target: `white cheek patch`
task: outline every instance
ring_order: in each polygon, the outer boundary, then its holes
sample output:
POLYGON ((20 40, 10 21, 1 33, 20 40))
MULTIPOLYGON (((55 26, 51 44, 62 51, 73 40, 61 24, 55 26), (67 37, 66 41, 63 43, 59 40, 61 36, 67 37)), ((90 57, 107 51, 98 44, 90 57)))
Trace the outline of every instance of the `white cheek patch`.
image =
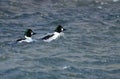
POLYGON ((31 32, 31 35, 33 35, 33 32, 31 32))
POLYGON ((63 31, 63 27, 61 30, 63 31))

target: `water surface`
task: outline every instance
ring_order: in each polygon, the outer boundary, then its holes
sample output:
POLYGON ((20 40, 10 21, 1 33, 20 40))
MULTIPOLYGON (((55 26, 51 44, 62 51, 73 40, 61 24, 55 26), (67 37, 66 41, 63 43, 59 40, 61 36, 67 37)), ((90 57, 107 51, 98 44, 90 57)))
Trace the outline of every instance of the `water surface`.
POLYGON ((108 0, 104 1, 82 0, 46 0, 19 0, 21 1, 13 0, 0 0, 0 79, 119 79, 120 77, 120 39, 120 0, 116 1, 108 0), (15 43, 16 39, 23 37, 25 30, 29 28, 33 29, 37 34, 32 38, 36 39, 49 32, 53 32, 57 25, 61 24, 66 29, 64 38, 62 37, 59 39, 49 43, 46 43, 40 40, 32 43, 23 43, 19 44, 15 43))

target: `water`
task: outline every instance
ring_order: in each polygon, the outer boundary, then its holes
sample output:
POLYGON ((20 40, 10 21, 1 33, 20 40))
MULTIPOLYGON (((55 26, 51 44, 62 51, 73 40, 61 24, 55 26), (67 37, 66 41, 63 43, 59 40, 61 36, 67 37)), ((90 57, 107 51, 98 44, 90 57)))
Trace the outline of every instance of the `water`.
POLYGON ((120 0, 103 0, 99 1, 87 0, 19 0, 21 1, 15 0, 0 0, 0 79, 120 79, 120 41, 120 0), (32 43, 28 43, 16 44, 14 41, 23 36, 25 30, 29 28, 33 29, 37 34, 33 37, 36 39, 41 36, 49 32, 52 32, 59 24, 68 30, 65 31, 65 37, 54 41, 49 43, 46 43, 40 40, 32 43))

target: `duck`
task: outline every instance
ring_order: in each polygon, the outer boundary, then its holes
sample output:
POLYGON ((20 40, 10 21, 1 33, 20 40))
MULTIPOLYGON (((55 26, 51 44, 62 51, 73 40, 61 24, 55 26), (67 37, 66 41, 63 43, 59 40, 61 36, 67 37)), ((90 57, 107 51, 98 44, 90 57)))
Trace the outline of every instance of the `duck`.
POLYGON ((55 29, 53 33, 49 33, 45 35, 41 38, 44 42, 50 42, 59 38, 59 37, 64 35, 63 31, 67 30, 60 25, 58 25, 56 29, 55 29))
POLYGON ((32 29, 27 29, 24 34, 24 38, 19 38, 21 39, 15 40, 19 43, 25 42, 29 43, 35 41, 32 37, 32 35, 33 35, 37 34, 35 32, 34 33, 32 29))

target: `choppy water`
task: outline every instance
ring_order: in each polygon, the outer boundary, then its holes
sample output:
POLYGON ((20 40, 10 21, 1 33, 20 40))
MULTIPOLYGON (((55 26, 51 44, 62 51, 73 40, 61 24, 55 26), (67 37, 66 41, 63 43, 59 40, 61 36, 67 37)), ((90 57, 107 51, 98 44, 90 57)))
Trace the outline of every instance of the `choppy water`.
POLYGON ((0 79, 120 79, 120 1, 114 0, 104 0, 99 1, 87 0, 0 0, 0 79), (31 43, 26 43, 18 44, 14 43, 17 39, 23 36, 25 30, 29 28, 33 29, 37 34, 33 37, 36 39, 41 36, 45 34, 54 30, 58 24, 64 25, 62 26, 67 29, 65 32, 65 38, 61 38, 53 42, 47 43, 40 41, 35 42, 31 43))

